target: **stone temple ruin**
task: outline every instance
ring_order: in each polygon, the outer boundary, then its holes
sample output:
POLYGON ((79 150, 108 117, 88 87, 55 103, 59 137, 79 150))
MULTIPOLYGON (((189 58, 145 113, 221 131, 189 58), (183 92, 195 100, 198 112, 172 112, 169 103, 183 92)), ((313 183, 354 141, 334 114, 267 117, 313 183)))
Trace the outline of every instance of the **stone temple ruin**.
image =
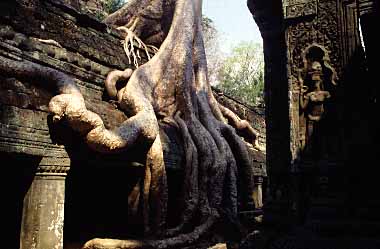
MULTIPOLYGON (((229 124, 237 124, 236 133, 242 137, 252 139, 246 131, 253 128, 255 142, 243 140, 247 150, 244 163, 235 155, 239 178, 236 182, 236 199, 237 221, 230 213, 217 210, 222 219, 213 224, 207 232, 192 242, 175 248, 379 248, 380 208, 379 184, 377 178, 377 121, 376 114, 378 78, 374 68, 379 54, 377 33, 380 7, 377 0, 291 0, 280 1, 248 0, 247 5, 260 29, 264 43, 265 69, 265 110, 250 107, 214 89, 210 98, 216 100, 229 124), (249 168, 239 169, 245 162, 249 162, 249 168), (266 150, 258 150, 255 145, 265 146, 266 150), (228 117, 228 110, 236 114, 228 117), (245 123, 241 130, 238 125, 245 123), (251 177, 246 179, 246 171, 251 177)), ((87 123, 74 119, 67 113, 57 122, 49 104, 55 95, 78 90, 88 111, 100 117, 106 130, 116 129, 133 116, 123 109, 104 84, 112 70, 137 69, 120 44, 126 38, 114 26, 99 21, 96 17, 101 1, 63 0, 2 0, 0 5, 0 157, 3 168, 3 200, 5 229, 2 233, 5 243, 4 248, 41 249, 62 248, 80 248, 93 238, 109 238, 120 246, 98 246, 94 241, 86 248, 147 248, 170 247, 170 241, 155 245, 152 238, 164 238, 159 213, 166 211, 166 227, 176 227, 184 207, 180 205, 184 195, 182 187, 189 173, 185 168, 188 152, 183 135, 170 120, 157 118, 167 193, 152 179, 156 191, 144 196, 149 157, 150 143, 130 148, 124 153, 104 153, 89 146, 83 134, 76 127, 87 123), (146 197, 159 202, 147 205, 151 212, 146 214, 146 197), (167 204, 161 204, 159 195, 168 195, 167 204)), ((156 51, 151 47, 137 50, 144 64, 156 51)), ((195 234, 185 226, 183 241, 195 234)), ((205 211, 201 209, 194 216, 200 218, 205 211)), ((233 188, 231 181, 223 189, 233 188)), ((190 223, 202 222, 193 217, 190 223)), ((160 94, 171 91, 166 87, 160 94)), ((123 88, 115 83, 118 92, 123 88)), ((192 1, 167 1, 184 3, 192 1)))

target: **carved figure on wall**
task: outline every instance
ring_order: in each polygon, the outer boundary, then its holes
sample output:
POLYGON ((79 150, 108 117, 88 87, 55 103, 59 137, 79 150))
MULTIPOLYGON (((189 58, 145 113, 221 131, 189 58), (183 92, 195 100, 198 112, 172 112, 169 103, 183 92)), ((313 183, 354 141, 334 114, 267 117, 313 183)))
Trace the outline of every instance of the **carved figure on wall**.
POLYGON ((309 159, 316 160, 328 157, 327 145, 328 141, 328 137, 325 132, 328 127, 325 118, 329 111, 329 101, 333 94, 332 92, 333 88, 336 84, 336 74, 333 68, 328 63, 327 53, 323 47, 314 43, 306 49, 303 56, 304 60, 304 68, 300 74, 299 81, 300 97, 299 101, 300 107, 300 118, 301 148, 303 159, 309 159))
POLYGON ((101 153, 124 153, 132 147, 149 149, 141 153, 146 153, 145 176, 141 191, 137 194, 142 203, 143 222, 146 234, 151 240, 142 241, 109 239, 93 239, 84 245, 85 249, 104 248, 178 248, 195 242, 202 236, 211 230, 218 221, 228 220, 229 224, 239 224, 238 219, 239 202, 249 202, 253 194, 253 168, 248 152, 247 141, 256 146, 257 133, 247 122, 238 118, 235 113, 220 105, 216 100, 211 90, 207 75, 207 66, 201 25, 202 9, 202 0, 130 0, 126 5, 104 20, 107 24, 116 28, 125 35, 124 48, 131 65, 135 69, 116 70, 109 73, 105 85, 106 91, 129 117, 118 128, 110 130, 105 125, 100 115, 87 109, 85 100, 80 89, 73 78, 57 70, 31 62, 21 60, 16 62, 9 59, 0 61, 0 72, 19 78, 33 78, 56 87, 58 93, 50 100, 49 109, 55 123, 63 120, 84 139, 90 148, 101 153), (172 125, 182 135, 186 161, 184 167, 182 214, 177 225, 168 230, 166 223, 168 196, 166 172, 160 128, 161 123, 172 125), (124 82, 123 88, 116 89, 116 83, 124 82), (145 56, 147 60, 139 60, 145 56))
POLYGON ((302 86, 301 90, 300 105, 301 109, 304 113, 306 121, 305 148, 307 154, 311 154, 313 150, 317 150, 323 147, 322 138, 319 134, 318 126, 319 122, 323 117, 324 113, 324 103, 327 99, 331 97, 330 92, 322 90, 322 65, 318 62, 313 62, 311 68, 309 72, 312 85, 310 87, 302 86))

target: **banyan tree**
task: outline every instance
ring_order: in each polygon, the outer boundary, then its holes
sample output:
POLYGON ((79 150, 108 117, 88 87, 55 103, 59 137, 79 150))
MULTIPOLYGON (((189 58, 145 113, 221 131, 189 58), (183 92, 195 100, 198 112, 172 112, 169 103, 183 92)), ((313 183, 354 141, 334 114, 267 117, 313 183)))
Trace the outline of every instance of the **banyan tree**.
POLYGON ((82 248, 178 248, 195 242, 203 235, 210 231, 215 223, 225 219, 238 224, 239 202, 245 203, 252 199, 253 187, 253 171, 248 153, 248 146, 257 147, 257 134, 247 121, 241 119, 232 111, 218 103, 215 99, 208 81, 206 58, 204 48, 201 24, 202 12, 202 0, 130 0, 126 5, 106 18, 105 22, 126 36, 123 42, 124 49, 134 69, 117 70, 109 72, 105 84, 105 88, 109 96, 128 117, 117 129, 107 130, 100 116, 86 108, 84 98, 72 78, 56 70, 30 63, 1 63, 2 71, 24 76, 35 75, 57 86, 59 93, 50 100, 49 109, 55 122, 65 121, 74 130, 80 134, 91 149, 103 153, 128 153, 129 148, 150 148, 146 152, 146 161, 143 188, 136 194, 142 202, 142 207, 144 230, 148 238, 140 241, 119 239, 91 239, 82 248), (182 138, 185 155, 183 187, 183 208, 180 222, 174 227, 168 227, 166 223, 168 194, 163 150, 159 127, 162 122, 175 128, 182 138))

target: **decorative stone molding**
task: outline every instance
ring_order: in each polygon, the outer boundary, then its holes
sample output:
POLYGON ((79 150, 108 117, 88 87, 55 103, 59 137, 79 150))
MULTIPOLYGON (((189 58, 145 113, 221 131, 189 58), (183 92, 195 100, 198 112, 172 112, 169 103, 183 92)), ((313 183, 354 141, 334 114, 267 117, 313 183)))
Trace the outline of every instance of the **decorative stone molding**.
POLYGON ((284 6, 284 15, 285 19, 289 19, 293 18, 304 17, 317 14, 317 1, 285 1, 284 6))
POLYGON ((70 159, 68 158, 59 158, 47 157, 43 157, 37 169, 36 175, 41 176, 66 176, 68 172, 70 169, 70 159))

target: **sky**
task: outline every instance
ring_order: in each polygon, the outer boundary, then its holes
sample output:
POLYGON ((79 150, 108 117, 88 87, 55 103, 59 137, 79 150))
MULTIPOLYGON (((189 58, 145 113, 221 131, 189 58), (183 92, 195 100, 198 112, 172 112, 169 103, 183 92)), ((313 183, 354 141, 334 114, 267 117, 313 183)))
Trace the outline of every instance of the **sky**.
POLYGON ((230 50, 231 47, 242 41, 252 41, 262 43, 262 39, 258 28, 248 8, 245 0, 203 0, 203 14, 213 20, 214 23, 221 36, 221 45, 222 49, 230 50))

